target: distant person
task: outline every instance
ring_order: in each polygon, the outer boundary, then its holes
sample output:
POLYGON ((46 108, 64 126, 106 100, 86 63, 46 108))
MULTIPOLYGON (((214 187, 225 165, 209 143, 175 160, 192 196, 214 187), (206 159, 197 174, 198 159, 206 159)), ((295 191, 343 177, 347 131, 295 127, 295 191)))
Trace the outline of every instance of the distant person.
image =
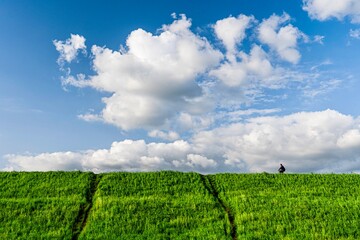
POLYGON ((278 169, 279 173, 284 173, 285 171, 285 167, 281 164, 280 163, 280 168, 278 169))

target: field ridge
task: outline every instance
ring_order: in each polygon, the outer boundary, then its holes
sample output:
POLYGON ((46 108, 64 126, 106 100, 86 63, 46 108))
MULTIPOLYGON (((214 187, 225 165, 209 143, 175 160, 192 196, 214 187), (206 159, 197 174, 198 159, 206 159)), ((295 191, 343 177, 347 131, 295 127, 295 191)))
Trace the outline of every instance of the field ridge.
POLYGON ((213 195, 216 200, 224 210, 226 212, 228 219, 230 223, 230 234, 233 240, 237 240, 236 226, 235 223, 234 219, 234 215, 232 212, 231 208, 226 205, 224 201, 220 198, 213 179, 209 176, 204 175, 200 174, 201 179, 206 189, 213 195))
POLYGON ((87 223, 88 217, 93 205, 93 198, 98 188, 98 186, 100 181, 101 175, 93 173, 91 173, 91 178, 90 185, 87 192, 86 197, 86 203, 81 205, 80 208, 78 215, 75 221, 72 229, 73 233, 72 240, 77 240, 85 227, 87 223))

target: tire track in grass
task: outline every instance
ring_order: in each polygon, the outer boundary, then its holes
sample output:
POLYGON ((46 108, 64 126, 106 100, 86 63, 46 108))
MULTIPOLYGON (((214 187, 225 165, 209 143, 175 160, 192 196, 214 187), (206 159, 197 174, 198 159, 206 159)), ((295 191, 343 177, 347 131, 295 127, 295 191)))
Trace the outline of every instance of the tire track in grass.
POLYGON ((210 193, 211 193, 220 205, 225 211, 227 214, 230 224, 230 233, 233 240, 237 240, 236 227, 235 222, 234 215, 231 210, 218 195, 219 195, 214 183, 214 180, 209 177, 205 175, 200 174, 201 179, 205 187, 208 191, 210 193))
POLYGON ((78 215, 74 223, 72 230, 73 234, 72 236, 72 240, 77 240, 85 227, 87 223, 88 217, 93 204, 93 198, 97 190, 99 182, 101 177, 97 174, 91 173, 90 187, 87 191, 86 196, 86 203, 81 205, 80 208, 78 215))

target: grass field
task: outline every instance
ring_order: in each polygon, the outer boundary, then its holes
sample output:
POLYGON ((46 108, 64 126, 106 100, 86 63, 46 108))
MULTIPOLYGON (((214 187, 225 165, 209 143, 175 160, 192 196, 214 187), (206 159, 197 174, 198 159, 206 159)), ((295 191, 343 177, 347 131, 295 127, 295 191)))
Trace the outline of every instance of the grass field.
POLYGON ((144 173, 109 173, 96 175, 92 173, 70 172, 21 173, 11 172, 0 172, 0 239, 360 239, 360 176, 355 174, 226 174, 202 175, 195 173, 184 173, 165 171, 144 173))
POLYGON ((91 180, 92 173, 67 172, 32 173, 0 172, 0 239, 71 239, 76 229, 74 229, 80 209, 86 206, 88 191, 91 180))
POLYGON ((202 182, 199 174, 193 173, 165 172, 155 172, 151 173, 114 173, 102 175, 99 186, 94 198, 94 205, 89 217, 89 221, 79 239, 195 239, 230 239, 230 226, 226 214, 213 197, 206 189, 202 182))
POLYGON ((285 174, 218 174, 210 177, 219 191, 219 196, 232 210, 235 216, 237 239, 267 239, 270 235, 272 239, 360 239, 360 175, 312 174, 291 175, 285 174))

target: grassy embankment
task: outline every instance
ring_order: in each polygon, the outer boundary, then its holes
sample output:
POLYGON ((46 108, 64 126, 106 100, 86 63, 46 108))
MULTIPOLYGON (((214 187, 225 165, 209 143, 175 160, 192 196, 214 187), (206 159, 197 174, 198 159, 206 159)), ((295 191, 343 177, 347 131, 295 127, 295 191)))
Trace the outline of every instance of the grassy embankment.
POLYGON ((219 196, 233 211, 237 235, 237 239, 330 239, 360 239, 360 176, 355 174, 282 174, 218 174, 210 177, 219 192, 219 196))
POLYGON ((1 172, 0 177, 0 239, 360 239, 360 176, 353 174, 345 175, 321 174, 220 174, 204 176, 196 173, 162 172, 142 173, 112 173, 96 175, 92 173, 68 172, 24 173, 9 173, 1 172))
POLYGON ((0 172, 0 239, 71 239, 73 235, 75 223, 78 219, 79 212, 87 206, 87 200, 88 192, 93 174, 76 172, 60 172, 38 173, 12 173, 0 172))

